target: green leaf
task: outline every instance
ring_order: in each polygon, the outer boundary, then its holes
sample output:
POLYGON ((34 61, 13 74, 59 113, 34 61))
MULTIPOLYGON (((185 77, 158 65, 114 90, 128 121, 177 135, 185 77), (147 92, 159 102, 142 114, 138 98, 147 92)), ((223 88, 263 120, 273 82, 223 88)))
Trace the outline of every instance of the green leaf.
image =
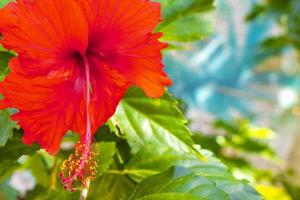
POLYGON ((9 72, 8 63, 9 61, 14 55, 8 52, 4 51, 0 51, 0 81, 4 79, 4 78, 9 72))
POLYGON ((0 184, 0 199, 3 200, 14 200, 18 199, 18 192, 8 185, 9 184, 3 183, 5 184, 0 184))
POLYGON ((50 190, 49 188, 45 188, 40 186, 37 186, 33 191, 29 191, 26 195, 25 200, 70 200, 79 199, 80 195, 80 191, 76 191, 72 193, 71 192, 67 192, 64 190, 50 190))
POLYGON ((150 195, 140 198, 137 199, 140 200, 207 200, 203 198, 202 198, 197 195, 195 195, 187 193, 180 194, 168 193, 159 193, 161 194, 156 194, 150 195))
POLYGON ((129 162, 126 167, 122 172, 128 174, 132 178, 138 182, 152 175, 154 175, 166 170, 173 166, 181 166, 192 172, 193 174, 197 174, 197 177, 203 178, 212 184, 209 189, 210 190, 206 189, 206 192, 216 193, 213 191, 217 190, 220 195, 225 194, 231 199, 236 200, 240 198, 237 198, 244 195, 251 199, 256 200, 261 199, 257 192, 252 188, 244 181, 237 180, 230 174, 228 170, 220 161, 213 157, 211 153, 207 151, 202 151, 202 154, 207 157, 208 161, 202 161, 198 159, 195 155, 185 153, 177 152, 172 149, 161 148, 160 146, 147 146, 139 151, 129 162))
POLYGON ((113 142, 101 142, 98 146, 99 152, 98 161, 99 165, 98 172, 98 176, 102 175, 109 167, 112 164, 113 160, 113 156, 115 155, 116 151, 116 144, 113 142))
POLYGON ((119 105, 115 114, 111 119, 115 126, 117 126, 126 138, 133 151, 136 152, 143 146, 151 144, 156 144, 162 147, 170 147, 182 152, 188 152, 193 151, 198 157, 203 159, 203 157, 198 150, 194 147, 194 143, 191 137, 191 133, 186 125, 187 121, 177 107, 177 103, 167 92, 161 99, 153 99, 147 98, 141 90, 137 88, 131 88, 119 105))
POLYGON ((16 128, 18 124, 10 119, 10 115, 14 112, 12 109, 6 109, 4 110, 0 110, 0 147, 3 147, 6 143, 9 138, 12 137, 14 128, 16 128))
POLYGON ((2 161, 4 162, 0 162, 1 163, 0 172, 0 183, 3 183, 7 178, 11 176, 14 171, 20 167, 20 164, 12 161, 2 161))
POLYGON ((178 1, 170 0, 155 0, 162 4, 163 19, 162 23, 158 26, 157 31, 160 31, 164 33, 162 40, 167 41, 191 41, 201 39, 211 33, 212 27, 212 18, 208 13, 213 7, 213 0, 176 0, 178 1))
POLYGON ((11 0, 0 0, 0 8, 4 7, 7 3, 13 1, 11 0))
POLYGON ((88 199, 91 200, 127 200, 129 199, 129 195, 133 192, 135 185, 128 177, 119 175, 111 174, 105 174, 105 175, 99 178, 92 182, 90 187, 88 199))
POLYGON ((35 178, 36 182, 40 185, 46 188, 49 187, 50 181, 50 173, 47 168, 47 164, 43 158, 42 155, 38 154, 33 155, 35 156, 30 157, 27 161, 27 167, 35 178))
POLYGON ((40 148, 36 145, 32 145, 30 148, 28 145, 23 144, 23 143, 21 140, 21 135, 19 131, 18 132, 14 133, 14 134, 13 138, 9 140, 8 141, 4 147, 0 148, 0 163, 7 161, 12 161, 14 162, 23 155, 32 155, 40 148))
POLYGON ((20 166, 17 162, 18 159, 23 155, 33 155, 39 147, 36 145, 32 145, 34 146, 30 147, 22 143, 21 138, 21 133, 16 131, 12 139, 8 140, 8 141, 5 146, 0 148, 0 161, 1 165, 0 170, 0 182, 2 182, 5 178, 6 177, 10 175, 13 171, 14 170, 20 166))
POLYGON ((200 13, 196 13, 194 14, 185 16, 178 19, 176 23, 172 23, 161 30, 164 34, 162 38, 163 41, 175 41, 186 42, 200 40, 204 39, 206 37, 212 33, 212 28, 211 15, 206 13, 207 14, 200 13))
POLYGON ((153 199, 157 196, 157 199, 179 199, 180 197, 184 199, 191 199, 224 200, 229 200, 229 196, 225 193, 219 189, 215 187, 214 183, 206 178, 202 177, 188 169, 183 167, 173 167, 168 170, 162 173, 153 176, 146 179, 139 184, 136 188, 133 194, 130 199, 132 200, 139 199, 137 200, 153 199))

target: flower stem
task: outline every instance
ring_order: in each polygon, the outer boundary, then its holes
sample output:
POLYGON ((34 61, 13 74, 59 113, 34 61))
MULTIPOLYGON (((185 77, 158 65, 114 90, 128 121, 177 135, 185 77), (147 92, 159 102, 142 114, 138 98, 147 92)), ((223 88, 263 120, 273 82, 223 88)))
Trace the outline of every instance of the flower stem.
POLYGON ((56 156, 55 155, 54 162, 53 166, 51 170, 50 183, 50 188, 51 190, 55 190, 56 188, 57 176, 57 172, 59 168, 58 167, 58 157, 56 156))
POLYGON ((81 192, 80 196, 80 200, 86 200, 88 195, 90 184, 90 180, 88 180, 87 183, 86 188, 84 188, 81 192))

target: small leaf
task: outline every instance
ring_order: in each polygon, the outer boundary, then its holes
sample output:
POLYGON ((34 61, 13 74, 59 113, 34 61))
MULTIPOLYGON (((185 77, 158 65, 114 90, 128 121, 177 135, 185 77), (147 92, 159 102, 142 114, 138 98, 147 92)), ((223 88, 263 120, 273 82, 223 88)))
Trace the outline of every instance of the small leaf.
POLYGON ((13 1, 11 0, 0 0, 0 8, 4 7, 7 3, 13 1))
POLYGON ((5 77, 9 72, 10 71, 8 67, 8 63, 9 61, 14 55, 8 52, 4 51, 0 51, 0 81, 4 79, 5 77))
POLYGON ((11 109, 6 109, 4 110, 0 110, 0 147, 3 147, 6 143, 9 138, 12 137, 14 128, 18 127, 17 126, 17 123, 11 120, 10 117, 10 116, 13 112, 13 110, 11 109))

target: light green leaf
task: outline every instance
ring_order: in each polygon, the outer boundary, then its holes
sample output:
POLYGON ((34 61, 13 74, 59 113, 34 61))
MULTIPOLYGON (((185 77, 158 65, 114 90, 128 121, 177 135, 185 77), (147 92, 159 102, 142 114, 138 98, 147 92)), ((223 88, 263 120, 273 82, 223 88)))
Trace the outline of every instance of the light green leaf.
POLYGON ((211 32, 212 28, 212 18, 208 12, 213 8, 213 0, 176 0, 178 1, 170 0, 155 0, 162 4, 163 19, 162 23, 158 26, 157 30, 164 33, 162 40, 167 41, 190 41, 197 40, 201 39, 206 36, 211 32))
POLYGON ((161 99, 153 99, 147 98, 141 90, 134 87, 130 89, 125 97, 118 106, 116 113, 111 119, 114 125, 118 127, 125 136, 134 153, 138 152, 140 148, 147 145, 154 144, 161 146, 161 148, 166 147, 170 147, 176 149, 176 151, 185 152, 189 152, 193 151, 199 158, 203 158, 199 151, 194 147, 194 143, 191 137, 191 133, 186 125, 187 121, 177 107, 177 103, 167 92, 161 99))
POLYGON ((31 172, 33 176, 34 176, 37 183, 46 188, 48 187, 49 189, 50 179, 50 174, 48 170, 47 169, 47 164, 44 160, 41 154, 35 154, 34 156, 30 157, 27 161, 27 167, 31 172))
POLYGON ((13 1, 11 0, 0 0, 0 8, 4 7, 7 3, 13 1))

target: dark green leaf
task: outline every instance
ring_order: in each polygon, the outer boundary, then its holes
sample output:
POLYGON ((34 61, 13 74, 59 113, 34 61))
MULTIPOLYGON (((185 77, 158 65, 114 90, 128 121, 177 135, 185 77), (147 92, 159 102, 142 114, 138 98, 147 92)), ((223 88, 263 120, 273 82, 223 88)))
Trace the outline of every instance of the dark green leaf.
POLYGON ((2 182, 5 177, 9 176, 13 171, 14 170, 20 166, 16 161, 23 155, 32 155, 37 151, 35 150, 39 149, 35 144, 31 147, 30 147, 22 143, 21 139, 21 135, 20 132, 16 132, 13 137, 12 139, 8 140, 8 141, 5 146, 0 148, 0 165, 1 163, 0 172, 0 182, 2 182))
POLYGON ((8 63, 9 61, 14 55, 8 52, 4 51, 0 51, 0 81, 4 79, 4 78, 9 72, 8 63))
POLYGON ((22 139, 21 141, 21 136, 20 132, 16 132, 13 137, 13 138, 8 141, 5 146, 5 147, 0 148, 0 163, 7 161, 12 161, 14 162, 23 155, 32 155, 40 148, 36 145, 32 145, 30 148, 28 145, 23 144, 22 139))

